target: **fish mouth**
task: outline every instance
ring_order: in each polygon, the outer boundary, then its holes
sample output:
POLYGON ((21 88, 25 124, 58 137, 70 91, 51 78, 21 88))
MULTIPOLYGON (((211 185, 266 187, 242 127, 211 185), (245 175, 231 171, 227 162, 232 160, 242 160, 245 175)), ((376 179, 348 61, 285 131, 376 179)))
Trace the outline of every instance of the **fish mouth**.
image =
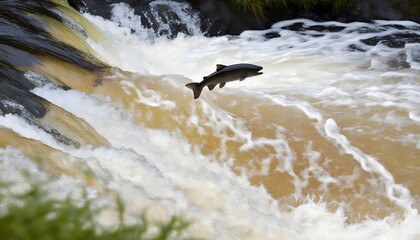
POLYGON ((264 73, 263 72, 259 72, 264 68, 262 67, 258 67, 260 68, 256 71, 256 75, 260 75, 264 73))

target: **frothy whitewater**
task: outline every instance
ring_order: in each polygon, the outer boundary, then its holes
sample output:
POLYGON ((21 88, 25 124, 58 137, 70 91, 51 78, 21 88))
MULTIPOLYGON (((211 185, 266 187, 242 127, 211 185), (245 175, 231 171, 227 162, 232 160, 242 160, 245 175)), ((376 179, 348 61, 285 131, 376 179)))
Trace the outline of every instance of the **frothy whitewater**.
POLYGON ((189 24, 193 36, 180 35, 171 40, 139 26, 139 18, 125 4, 115 4, 111 21, 87 14, 83 15, 104 33, 104 42, 87 41, 103 60, 116 67, 104 80, 116 83, 97 92, 85 92, 79 89, 65 90, 49 85, 35 88, 32 92, 84 120, 109 142, 99 147, 87 146, 76 148, 59 142, 44 131, 14 115, 0 116, 0 125, 26 138, 37 140, 34 144, 56 162, 57 169, 42 170, 28 157, 25 148, 9 147, 0 149, 0 174, 3 179, 18 179, 23 168, 41 176, 55 171, 61 174, 49 187, 51 194, 60 197, 71 194, 77 197, 86 189, 90 198, 94 198, 111 210, 102 214, 99 220, 104 225, 113 224, 117 218, 112 196, 119 194, 127 205, 129 221, 136 221, 136 217, 147 209, 147 215, 160 221, 178 213, 193 222, 187 232, 193 236, 210 239, 420 239, 420 119, 420 43, 407 42, 401 47, 388 46, 384 41, 374 44, 363 44, 366 39, 402 33, 420 33, 420 26, 412 22, 376 21, 372 23, 320 23, 302 19, 280 22, 263 31, 247 31, 238 36, 206 37, 198 30, 198 18, 187 14, 184 6, 175 4, 172 8, 179 8, 181 19, 189 24), (231 64, 243 62, 264 66, 264 74, 241 82, 228 83, 224 89, 205 90, 197 101, 185 84, 198 81, 215 70, 217 64, 231 64), (86 171, 93 180, 86 180, 86 171))

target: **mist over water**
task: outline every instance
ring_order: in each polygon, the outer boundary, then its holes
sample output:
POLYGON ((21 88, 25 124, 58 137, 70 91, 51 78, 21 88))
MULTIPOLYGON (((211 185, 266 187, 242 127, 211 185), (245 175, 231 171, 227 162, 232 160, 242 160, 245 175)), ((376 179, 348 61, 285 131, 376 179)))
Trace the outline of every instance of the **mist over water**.
MULTIPOLYGON (((420 188, 418 184, 420 180, 420 43, 413 41, 400 47, 388 46, 386 41, 368 45, 375 37, 399 34, 420 34, 420 25, 410 22, 376 21, 372 23, 320 23, 302 19, 281 22, 264 31, 246 31, 239 36, 205 37, 199 30, 197 16, 189 14, 188 6, 172 3, 170 7, 179 11, 181 21, 189 27, 191 35, 180 34, 172 40, 155 33, 139 24, 140 18, 124 4, 115 4, 111 21, 87 14, 82 15, 103 31, 104 41, 87 40, 90 46, 102 59, 115 68, 105 74, 102 83, 91 90, 84 85, 68 91, 48 84, 31 91, 59 107, 52 112, 66 111, 90 125, 102 139, 97 139, 97 145, 88 145, 77 148, 59 142, 44 131, 14 115, 0 116, 0 131, 13 144, 0 150, 2 178, 17 178, 19 169, 27 168, 45 175, 28 157, 35 153, 54 163, 55 168, 50 171, 62 174, 50 187, 52 194, 63 196, 68 193, 81 194, 83 189, 88 189, 89 196, 112 208, 113 194, 119 194, 127 205, 130 221, 136 221, 135 216, 147 209, 147 215, 158 220, 167 218, 173 214, 179 214, 194 222, 189 231, 194 236, 213 239, 420 239, 420 188), (198 100, 194 100, 190 89, 185 87, 185 83, 202 81, 202 77, 214 72, 217 64, 234 64, 243 62, 263 66, 264 74, 244 81, 227 83, 223 89, 216 88, 211 92, 205 89, 198 100), (83 172, 91 172, 91 180, 83 172)), ((103 224, 112 224, 118 216, 111 211, 98 220, 103 224)), ((83 138, 94 133, 74 131, 83 138)), ((69 115, 61 115, 63 123, 69 115)))

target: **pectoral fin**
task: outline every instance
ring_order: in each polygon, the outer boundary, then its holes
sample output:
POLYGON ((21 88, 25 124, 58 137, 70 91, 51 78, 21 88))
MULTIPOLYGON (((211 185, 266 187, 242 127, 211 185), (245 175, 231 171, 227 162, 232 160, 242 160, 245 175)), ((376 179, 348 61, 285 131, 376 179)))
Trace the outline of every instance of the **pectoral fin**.
POLYGON ((207 86, 210 91, 214 89, 217 84, 211 84, 207 86))
POLYGON ((247 77, 246 76, 242 76, 240 79, 240 81, 242 81, 246 79, 247 77))
POLYGON ((219 84, 219 88, 223 88, 225 86, 226 82, 221 83, 219 84))

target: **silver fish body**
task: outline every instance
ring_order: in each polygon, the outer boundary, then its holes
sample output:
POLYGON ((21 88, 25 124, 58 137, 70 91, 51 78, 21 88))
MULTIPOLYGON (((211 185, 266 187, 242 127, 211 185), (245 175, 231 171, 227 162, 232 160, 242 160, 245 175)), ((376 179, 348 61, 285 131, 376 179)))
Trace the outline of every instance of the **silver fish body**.
POLYGON ((202 78, 204 80, 199 83, 190 83, 185 86, 192 89, 194 95, 194 99, 197 99, 200 95, 203 88, 207 86, 211 92, 218 83, 220 88, 223 88, 227 82, 238 80, 242 81, 248 77, 256 76, 262 74, 261 69, 262 71, 263 67, 251 64, 242 63, 240 64, 235 64, 227 66, 219 64, 215 66, 217 66, 217 70, 211 74, 202 78))

